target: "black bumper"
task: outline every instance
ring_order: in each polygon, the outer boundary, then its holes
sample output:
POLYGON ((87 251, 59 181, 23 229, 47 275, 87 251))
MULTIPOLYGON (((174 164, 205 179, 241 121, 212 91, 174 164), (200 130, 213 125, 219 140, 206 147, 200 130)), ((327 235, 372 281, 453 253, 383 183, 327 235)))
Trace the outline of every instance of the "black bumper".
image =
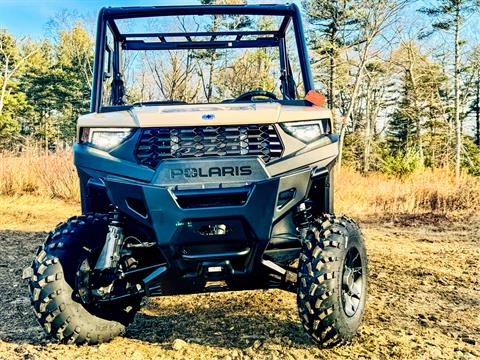
POLYGON ((209 261, 227 261, 241 263, 237 271, 251 272, 254 258, 262 254, 269 241, 280 179, 271 179, 240 188, 231 188, 211 190, 188 190, 178 191, 160 186, 140 184, 125 180, 106 178, 105 183, 110 199, 117 206, 121 212, 153 229, 159 247, 171 268, 176 268, 182 272, 194 270, 198 263, 209 261), (220 198, 227 200, 231 198, 240 199, 238 204, 222 206, 217 204, 207 207, 190 208, 188 204, 191 198, 195 204, 197 196, 202 196, 207 204, 210 198, 214 201, 220 198), (209 234, 208 230, 220 224, 225 226, 225 235, 209 234))
POLYGON ((93 203, 98 195, 91 195, 93 190, 105 193, 109 202, 119 209, 124 215, 151 230, 170 271, 174 271, 183 276, 210 276, 207 269, 222 269, 221 277, 225 278, 224 269, 229 272, 228 276, 241 276, 252 274, 256 268, 261 266, 261 259, 270 241, 273 226, 285 217, 301 201, 306 197, 312 180, 312 169, 307 167, 288 173, 283 176, 270 177, 259 159, 242 157, 223 159, 187 159, 166 161, 154 171, 131 162, 118 160, 94 149, 78 146, 75 150, 75 162, 82 182, 82 205, 93 203), (220 226, 225 230, 221 233, 209 231, 220 226), (242 173, 242 166, 248 166, 252 173, 242 173), (197 169, 192 175, 191 169, 197 169))

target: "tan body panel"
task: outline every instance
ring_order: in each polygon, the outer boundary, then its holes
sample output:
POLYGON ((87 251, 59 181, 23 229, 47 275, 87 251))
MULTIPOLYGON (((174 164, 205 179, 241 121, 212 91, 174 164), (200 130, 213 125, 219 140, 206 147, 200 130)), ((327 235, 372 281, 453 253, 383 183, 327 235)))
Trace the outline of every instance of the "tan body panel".
POLYGON ((78 127, 169 127, 219 125, 272 124, 280 122, 298 121, 331 118, 330 110, 317 107, 282 105, 278 103, 240 103, 230 104, 220 104, 181 105, 157 106, 149 106, 135 107, 129 110, 99 113, 92 113, 80 116, 78 122, 78 127), (212 119, 203 119, 202 115, 213 115, 212 119))
MULTIPOLYGON (((139 127, 143 128, 152 127, 165 127, 235 125, 262 124, 276 124, 284 122, 303 121, 331 118, 330 110, 313 106, 300 106, 282 105, 278 103, 239 103, 233 104, 176 105, 162 106, 151 106, 135 107, 129 110, 87 114, 80 117, 78 121, 78 129, 82 127, 139 127), (213 115, 213 119, 205 119, 201 116, 208 115, 213 115)), ((338 144, 325 143, 325 139, 320 139, 308 145, 286 133, 281 127, 277 125, 277 129, 284 148, 282 158, 267 165, 267 172, 272 176, 284 173, 296 168, 310 165, 325 166, 336 158, 338 154, 338 144)))

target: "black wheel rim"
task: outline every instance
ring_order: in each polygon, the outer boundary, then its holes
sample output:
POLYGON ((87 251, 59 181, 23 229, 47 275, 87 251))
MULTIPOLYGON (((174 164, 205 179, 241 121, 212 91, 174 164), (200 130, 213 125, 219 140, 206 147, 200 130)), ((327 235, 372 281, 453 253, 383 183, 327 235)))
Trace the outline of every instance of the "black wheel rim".
POLYGON ((349 318, 355 315, 360 307, 363 295, 363 291, 364 275, 362 267, 362 260, 359 252, 357 248, 353 247, 347 253, 344 264, 342 279, 342 292, 343 308, 345 313, 349 318))

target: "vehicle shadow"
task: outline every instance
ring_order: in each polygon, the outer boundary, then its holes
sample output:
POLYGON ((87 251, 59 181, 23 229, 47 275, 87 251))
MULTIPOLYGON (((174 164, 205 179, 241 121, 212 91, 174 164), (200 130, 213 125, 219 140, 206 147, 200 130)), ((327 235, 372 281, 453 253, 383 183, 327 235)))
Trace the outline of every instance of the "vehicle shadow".
MULTIPOLYGON (((192 343, 216 347, 244 349, 250 346, 258 340, 262 343, 271 343, 292 346, 303 346, 312 344, 297 318, 296 307, 291 307, 292 317, 276 316, 277 312, 285 313, 285 309, 278 309, 276 304, 271 302, 261 303, 266 300, 266 296, 260 291, 251 291, 220 294, 215 294, 209 298, 216 299, 216 304, 212 306, 205 295, 190 295, 191 299, 186 296, 171 298, 162 306, 162 298, 153 299, 155 306, 149 306, 142 312, 138 314, 135 321, 127 330, 126 337, 134 339, 156 343, 169 343, 176 339, 180 339, 192 343), (196 302, 200 305, 192 309, 191 305, 196 302), (177 298, 177 305, 172 305, 177 298), (258 300, 254 301, 257 294, 258 300)), ((280 291, 276 291, 275 296, 282 296, 280 291)))

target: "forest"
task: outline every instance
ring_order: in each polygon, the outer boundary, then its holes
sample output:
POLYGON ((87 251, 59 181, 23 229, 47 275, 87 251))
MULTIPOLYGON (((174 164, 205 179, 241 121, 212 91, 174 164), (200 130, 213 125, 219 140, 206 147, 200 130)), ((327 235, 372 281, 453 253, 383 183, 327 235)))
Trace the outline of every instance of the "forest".
MULTIPOLYGON (((476 0, 441 0, 434 2, 395 0, 343 0, 337 1, 305 0, 299 3, 303 12, 311 64, 317 90, 326 95, 334 116, 336 130, 341 136, 342 155, 338 161, 363 173, 378 171, 401 178, 419 169, 430 168, 445 168, 453 170, 458 178, 462 172, 480 176, 480 44, 474 39, 479 7, 476 0)), ((74 141, 76 118, 89 111, 90 91, 93 67, 95 16, 65 10, 50 20, 44 36, 36 38, 16 37, 6 29, 0 29, 0 150, 21 153, 33 147, 49 153, 66 148, 74 141)), ((143 57, 123 60, 126 69, 127 97, 140 101, 149 94, 158 93, 166 99, 196 102, 206 99, 211 102, 227 93, 241 92, 244 87, 269 89, 268 75, 275 71, 274 53, 261 50, 228 56, 221 52, 190 52, 182 54, 170 52, 162 58, 143 57)), ((210 26, 229 29, 248 28, 252 20, 247 18, 237 21, 219 17, 210 26)), ((201 0, 203 5, 244 3, 240 0, 201 0)), ((173 32, 186 27, 180 18, 168 24, 173 32)), ((257 26, 268 27, 268 21, 261 20, 257 26)))

